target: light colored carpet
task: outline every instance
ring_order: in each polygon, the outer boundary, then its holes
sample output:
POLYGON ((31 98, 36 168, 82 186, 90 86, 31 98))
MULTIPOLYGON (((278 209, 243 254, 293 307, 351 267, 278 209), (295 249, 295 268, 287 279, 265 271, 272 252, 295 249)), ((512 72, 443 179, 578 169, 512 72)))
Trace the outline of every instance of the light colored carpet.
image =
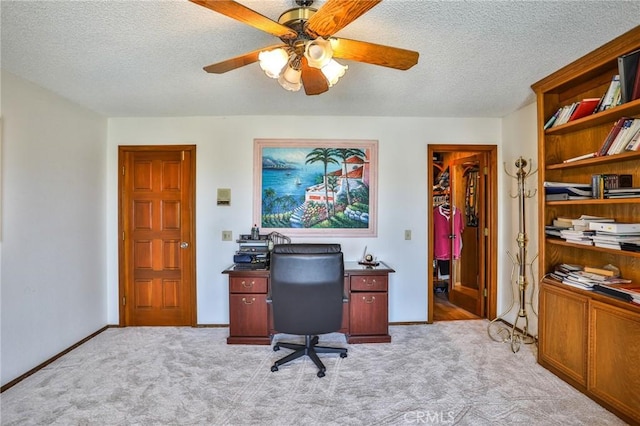
MULTIPOLYGON (((514 355, 507 344, 493 342, 486 333, 487 320, 436 322, 431 325, 391 326, 392 343, 348 345, 349 357, 342 359, 333 354, 321 356, 327 367, 327 377, 317 378, 315 367, 307 357, 284 366, 277 372, 270 372, 271 363, 290 351, 284 349, 274 353, 269 346, 226 345, 227 328, 135 328, 109 329, 0 395, 2 425, 394 425, 454 424, 461 425, 622 425, 622 421, 537 364, 534 345, 525 345, 514 355)), ((326 335, 334 343, 346 345, 342 334, 326 335)))

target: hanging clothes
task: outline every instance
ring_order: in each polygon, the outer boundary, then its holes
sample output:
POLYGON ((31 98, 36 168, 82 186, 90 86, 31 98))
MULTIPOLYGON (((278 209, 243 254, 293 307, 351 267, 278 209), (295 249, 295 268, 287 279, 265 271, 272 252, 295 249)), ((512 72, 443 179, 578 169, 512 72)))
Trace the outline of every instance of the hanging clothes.
POLYGON ((462 248, 462 233, 464 226, 462 215, 460 211, 454 207, 453 210, 453 230, 451 223, 451 209, 446 205, 442 205, 434 208, 433 215, 434 225, 434 254, 436 260, 450 260, 453 255, 453 259, 459 259, 462 248), (452 238, 453 240, 453 253, 452 252, 452 238))

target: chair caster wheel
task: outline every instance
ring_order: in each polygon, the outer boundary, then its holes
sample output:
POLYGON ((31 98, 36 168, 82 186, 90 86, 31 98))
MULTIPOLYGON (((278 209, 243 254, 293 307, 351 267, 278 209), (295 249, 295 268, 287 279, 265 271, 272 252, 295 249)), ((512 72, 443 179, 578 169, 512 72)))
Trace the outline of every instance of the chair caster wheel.
POLYGON ((340 357, 342 358, 346 358, 347 357, 347 353, 340 353, 340 357))
POLYGON ((273 365, 271 368, 271 371, 274 372, 278 371, 278 367, 277 365, 273 365))
POLYGON ((319 371, 317 374, 318 377, 320 378, 325 377, 325 375, 324 371, 319 371))
POLYGON ((275 346, 274 344, 273 351, 276 352, 274 351, 278 351, 280 350, 280 346, 276 344, 275 346))

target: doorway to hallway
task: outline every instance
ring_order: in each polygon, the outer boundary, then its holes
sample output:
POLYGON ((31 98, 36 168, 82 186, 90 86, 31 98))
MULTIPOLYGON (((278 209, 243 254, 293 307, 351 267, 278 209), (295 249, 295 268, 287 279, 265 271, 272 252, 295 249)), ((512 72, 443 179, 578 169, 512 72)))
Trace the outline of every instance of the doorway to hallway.
POLYGON ((496 316, 497 232, 497 145, 428 145, 428 199, 431 204, 428 210, 427 227, 429 231, 428 252, 428 322, 457 319, 492 318, 496 316))

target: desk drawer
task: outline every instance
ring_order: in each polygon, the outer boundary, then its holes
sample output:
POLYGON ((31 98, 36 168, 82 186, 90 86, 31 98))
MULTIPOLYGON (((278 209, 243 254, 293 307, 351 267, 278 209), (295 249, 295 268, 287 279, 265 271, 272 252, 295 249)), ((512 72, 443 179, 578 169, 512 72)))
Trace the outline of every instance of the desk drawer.
POLYGON ((267 293, 267 277, 246 277, 231 277, 229 282, 230 288, 230 293, 267 293))
POLYGON ((351 291, 387 291, 388 285, 388 279, 387 275, 350 275, 350 287, 351 291))

